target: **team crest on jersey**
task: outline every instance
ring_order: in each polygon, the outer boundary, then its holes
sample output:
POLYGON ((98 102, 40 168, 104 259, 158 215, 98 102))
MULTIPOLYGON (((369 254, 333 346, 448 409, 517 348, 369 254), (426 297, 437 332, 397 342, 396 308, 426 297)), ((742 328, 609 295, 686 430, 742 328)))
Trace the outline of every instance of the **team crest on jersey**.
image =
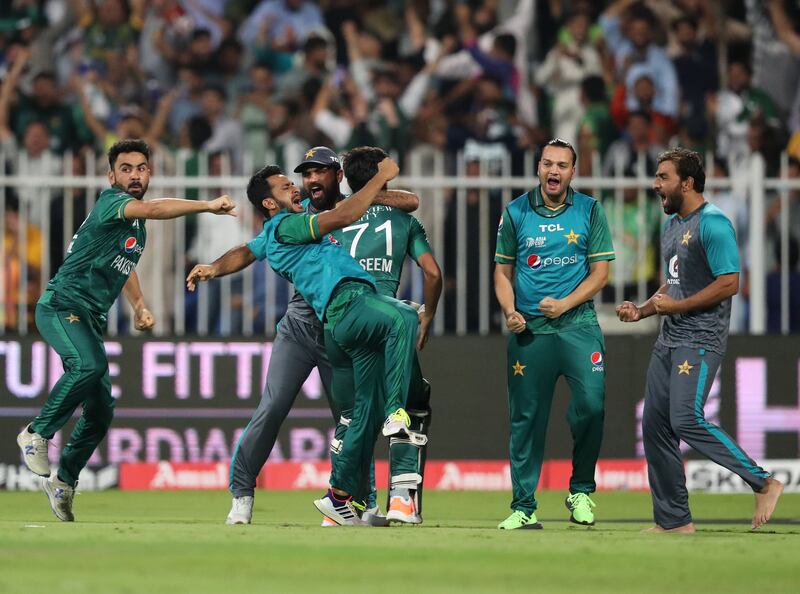
POLYGON ((503 216, 501 215, 499 220, 498 227, 498 231, 501 231, 503 227, 504 219, 503 221, 503 216))
POLYGON ((527 263, 530 268, 535 270, 541 268, 542 264, 542 258, 536 254, 530 254, 527 259, 527 263))
POLYGON ((339 241, 331 234, 329 234, 328 237, 328 241, 332 244, 339 246, 341 245, 339 241))
POLYGON ((595 351, 590 355, 590 359, 592 366, 592 371, 594 372, 603 371, 604 367, 604 360, 603 356, 601 352, 595 351))
POLYGON ((126 239, 123 244, 123 247, 126 253, 132 253, 135 249, 137 245, 137 239, 132 236, 126 239))

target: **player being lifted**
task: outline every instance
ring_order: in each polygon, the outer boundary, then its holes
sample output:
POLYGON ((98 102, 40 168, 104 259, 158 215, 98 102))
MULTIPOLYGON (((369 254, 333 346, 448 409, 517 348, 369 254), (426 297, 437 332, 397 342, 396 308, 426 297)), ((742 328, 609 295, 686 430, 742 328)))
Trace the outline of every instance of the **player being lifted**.
MULTIPOLYGON (((258 475, 273 448, 279 431, 304 383, 313 369, 317 367, 327 395, 331 394, 331 368, 325 349, 322 324, 311 307, 299 292, 295 292, 284 316, 278 325, 262 399, 240 438, 231 460, 230 489, 233 497, 231 509, 225 522, 229 524, 248 524, 252 519, 255 487, 258 475)), ((309 199, 305 203, 309 212, 316 213, 332 208, 345 197, 340 193, 340 183, 343 177, 339 159, 335 151, 327 147, 320 146, 309 149, 294 171, 302 174, 304 190, 309 199)), ((187 277, 187 288, 194 290, 196 283, 237 272, 255 262, 256 258, 249 246, 245 244, 231 249, 211 264, 195 266, 187 277)), ((393 206, 410 212, 418 207, 418 199, 413 194, 399 190, 382 190, 373 203, 393 206)), ((378 511, 376 501, 372 499, 367 502, 368 518, 378 511)), ((339 412, 329 401, 334 419, 339 420, 339 412)))
MULTIPOLYGON (((417 342, 417 349, 424 348, 442 289, 441 271, 433 255, 423 227, 416 218, 395 208, 374 204, 353 224, 333 233, 334 236, 358 263, 375 278, 378 293, 396 298, 403 265, 407 254, 422 268, 424 305, 419 308, 420 327, 417 342)), ((412 435, 398 435, 390 439, 390 483, 387 518, 391 521, 416 524, 421 523, 423 478, 428 429, 430 422, 430 385, 422 376, 418 358, 415 354, 410 389, 405 407, 410 416, 412 435)), ((374 147, 358 147, 343 156, 344 174, 352 190, 359 192, 377 172, 379 163, 388 156, 382 149, 374 147)), ((335 376, 334 381, 341 381, 347 384, 334 393, 350 396, 355 392, 352 375, 342 377, 335 376)), ((332 362, 342 357, 336 354, 335 342, 327 339, 332 362)), ((338 424, 335 439, 341 440, 346 431, 346 425, 338 424)), ((352 403, 337 403, 344 410, 352 407, 352 403)), ((339 446, 336 441, 333 450, 339 446)))
POLYGON ((235 203, 226 195, 211 201, 198 201, 167 198, 143 201, 150 180, 149 149, 143 140, 123 140, 114 144, 108 151, 110 188, 101 193, 94 207, 73 238, 64 262, 47 286, 37 305, 35 318, 38 330, 46 341, 61 357, 65 373, 54 386, 39 414, 16 438, 25 463, 31 471, 48 479, 41 483, 53 511, 61 521, 73 521, 72 503, 79 474, 106 433, 113 417, 114 403, 102 335, 106 327, 108 311, 122 291, 134 309, 134 326, 140 330, 150 329, 156 322, 146 306, 135 269, 145 246, 146 237, 145 224, 146 219, 170 219, 189 214, 205 212, 234 215, 235 203), (57 473, 51 476, 48 454, 48 442, 66 423, 81 403, 83 412, 61 454, 57 473))

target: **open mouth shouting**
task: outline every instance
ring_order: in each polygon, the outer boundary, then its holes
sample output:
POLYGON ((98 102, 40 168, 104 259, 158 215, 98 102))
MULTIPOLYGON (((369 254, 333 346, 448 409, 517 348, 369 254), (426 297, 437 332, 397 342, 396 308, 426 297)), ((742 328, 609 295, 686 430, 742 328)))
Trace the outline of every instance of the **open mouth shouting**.
POLYGON ((309 195, 314 202, 317 202, 323 200, 325 195, 325 190, 323 185, 318 183, 312 183, 308 188, 309 195))
POLYGON ((291 202, 292 208, 296 212, 302 211, 302 198, 301 194, 299 190, 298 190, 292 194, 291 202))
POLYGON ((560 189, 561 183, 559 176, 552 174, 548 174, 546 181, 546 190, 550 193, 556 193, 560 189))

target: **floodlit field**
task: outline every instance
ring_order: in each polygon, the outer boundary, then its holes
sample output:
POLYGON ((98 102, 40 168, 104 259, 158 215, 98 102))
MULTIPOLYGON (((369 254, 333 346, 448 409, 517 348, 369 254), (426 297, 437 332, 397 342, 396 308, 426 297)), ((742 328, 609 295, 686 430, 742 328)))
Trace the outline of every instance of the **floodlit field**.
POLYGON ((773 522, 754 534, 749 531, 752 496, 742 495, 694 495, 691 502, 699 530, 697 535, 645 535, 639 530, 650 525, 650 496, 639 493, 602 493, 596 495, 598 525, 591 529, 569 527, 562 492, 542 493, 539 517, 546 529, 504 533, 494 528, 507 513, 507 493, 427 493, 425 503, 425 524, 418 527, 368 528, 319 528, 319 515, 311 505, 318 492, 258 492, 253 526, 224 526, 230 500, 226 492, 85 492, 75 498, 76 524, 58 523, 41 493, 0 493, 0 592, 149 593, 204 592, 234 594, 249 592, 416 592, 705 592, 797 592, 800 581, 800 495, 784 495, 773 522))

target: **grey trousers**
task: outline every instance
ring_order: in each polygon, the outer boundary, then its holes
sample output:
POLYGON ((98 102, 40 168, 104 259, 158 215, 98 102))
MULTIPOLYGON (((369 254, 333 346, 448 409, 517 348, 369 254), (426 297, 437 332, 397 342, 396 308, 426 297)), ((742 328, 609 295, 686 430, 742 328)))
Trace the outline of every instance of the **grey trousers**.
POLYGON ((737 474, 755 490, 762 489, 769 474, 752 460, 725 431, 705 419, 703 408, 723 355, 702 349, 685 347, 671 348, 656 342, 648 368, 643 419, 643 440, 653 504, 653 511, 656 524, 666 529, 682 526, 692 521, 688 500, 682 456, 678 440, 682 440, 709 459, 737 474))
POLYGON ((260 403, 242 434, 231 458, 229 489, 234 497, 253 496, 257 478, 273 447, 282 424, 290 411, 302 386, 314 367, 318 368, 334 421, 338 420, 338 412, 334 411, 330 397, 331 391, 331 368, 325 351, 323 330, 320 324, 311 324, 286 315, 279 324, 276 338, 273 344, 265 388, 260 403))

